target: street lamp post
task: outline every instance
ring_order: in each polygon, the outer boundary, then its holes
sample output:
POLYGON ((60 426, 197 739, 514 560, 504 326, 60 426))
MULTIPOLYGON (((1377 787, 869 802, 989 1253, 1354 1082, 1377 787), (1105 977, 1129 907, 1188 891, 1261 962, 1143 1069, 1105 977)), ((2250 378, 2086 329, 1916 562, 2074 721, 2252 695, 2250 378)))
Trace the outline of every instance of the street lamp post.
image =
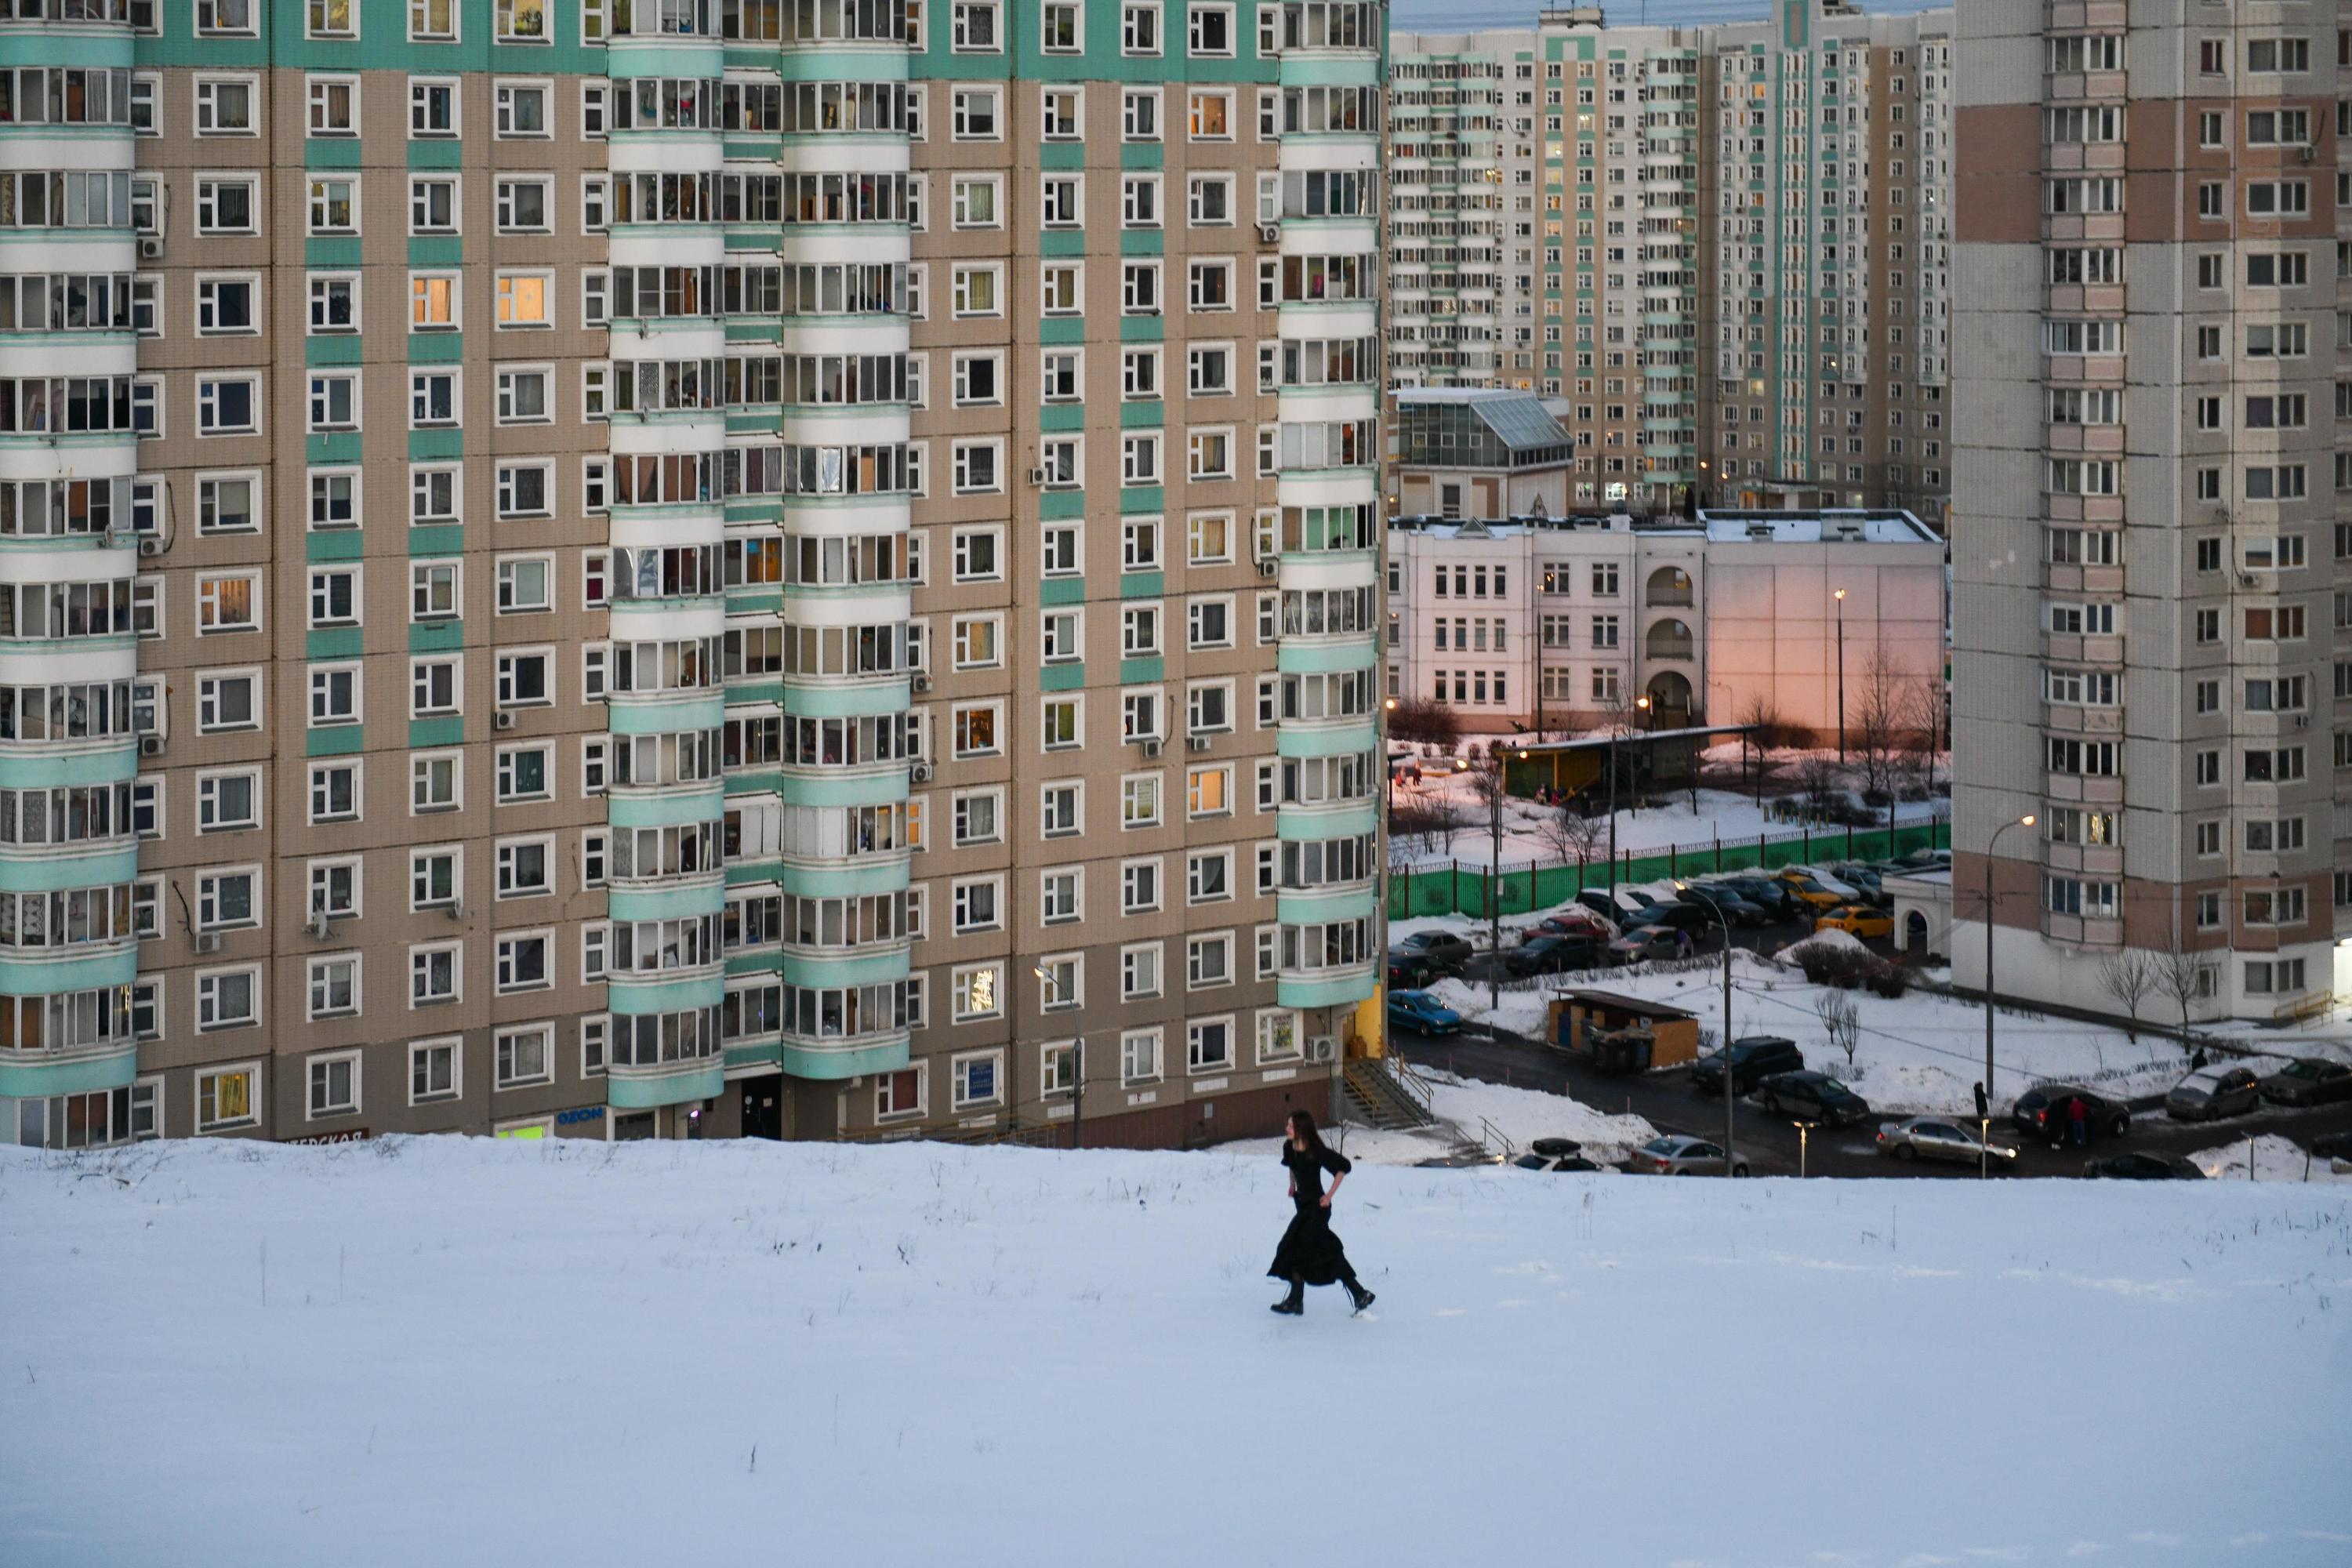
POLYGON ((1837 607, 1837 720, 1839 742, 1839 761, 1842 767, 1846 763, 1846 734, 1845 713, 1843 605, 1848 591, 1839 587, 1833 594, 1837 607))
MULTIPOLYGON (((1996 1006, 1994 988, 1994 953, 1995 930, 1993 873, 1994 858, 2000 836, 2014 828, 2033 826, 2036 816, 2030 814, 1995 828, 1986 852, 1983 902, 1987 926, 1984 1014, 1985 1017, 1985 1042, 1984 1105, 1980 1116, 1980 1139, 1989 1146, 1990 1111, 1993 1091, 1996 1006)), ((1989 1175, 1989 1147, 1980 1148, 1980 1177, 1989 1175)))
POLYGON ((1674 884, 1677 890, 1704 902, 1715 917, 1722 934, 1723 946, 1721 1052, 1724 1082, 1725 1139, 1725 1172, 1728 1177, 1734 1166, 1733 1137, 1736 1128, 1736 1108, 1731 1054, 1732 1034, 1732 942, 1729 926, 1716 899, 1679 879, 1674 884))

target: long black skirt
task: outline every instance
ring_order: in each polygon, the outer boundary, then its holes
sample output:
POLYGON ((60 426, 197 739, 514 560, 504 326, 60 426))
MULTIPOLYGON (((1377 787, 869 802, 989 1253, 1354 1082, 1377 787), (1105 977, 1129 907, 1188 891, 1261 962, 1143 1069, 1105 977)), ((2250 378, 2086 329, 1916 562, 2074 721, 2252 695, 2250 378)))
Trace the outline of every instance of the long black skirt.
POLYGON ((1329 1227, 1328 1211, 1319 1206, 1299 1209, 1281 1239, 1267 1275, 1284 1280, 1298 1275, 1309 1285, 1323 1286, 1336 1283, 1351 1272, 1340 1239, 1329 1227))

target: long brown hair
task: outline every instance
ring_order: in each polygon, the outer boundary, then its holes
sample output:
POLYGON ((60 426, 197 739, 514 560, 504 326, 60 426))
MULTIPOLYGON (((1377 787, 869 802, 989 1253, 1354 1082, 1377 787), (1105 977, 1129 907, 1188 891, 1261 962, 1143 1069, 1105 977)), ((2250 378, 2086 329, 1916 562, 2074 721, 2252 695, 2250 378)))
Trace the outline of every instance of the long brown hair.
POLYGON ((1306 1152, 1318 1155, 1323 1152, 1325 1147, 1318 1135, 1316 1121, 1311 1112, 1301 1108, 1290 1113, 1286 1136, 1287 1142, 1294 1138, 1302 1139, 1306 1152))

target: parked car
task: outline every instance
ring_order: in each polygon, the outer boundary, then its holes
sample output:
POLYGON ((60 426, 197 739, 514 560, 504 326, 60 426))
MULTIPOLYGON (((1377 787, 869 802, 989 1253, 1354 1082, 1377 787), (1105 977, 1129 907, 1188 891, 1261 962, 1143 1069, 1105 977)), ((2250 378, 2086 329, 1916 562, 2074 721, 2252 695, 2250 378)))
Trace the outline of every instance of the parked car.
POLYGON ((1911 873, 1951 868, 1952 863, 1951 850, 1937 848, 1920 848, 1909 852, 1896 858, 1897 865, 1911 873))
POLYGON ((1589 1173, 1598 1171, 1602 1167, 1580 1152, 1552 1155, 1530 1152, 1520 1155, 1509 1163, 1517 1169, 1532 1171, 1563 1173, 1589 1173))
POLYGON ((1827 868, 1832 876, 1854 887, 1861 896, 1861 901, 1877 908, 1891 907, 1892 896, 1885 892, 1881 884, 1881 876, 1877 869, 1863 862, 1852 861, 1836 863, 1827 868))
POLYGON ((1893 936, 1894 921, 1889 914, 1864 904, 1847 903, 1835 906, 1817 917, 1812 924, 1815 931, 1832 929, 1842 930, 1864 940, 1893 936))
MULTIPOLYGON (((1726 1162, 1724 1146, 1690 1136, 1663 1135, 1643 1145, 1628 1160, 1625 1169, 1639 1174, 1722 1175, 1726 1162)), ((1733 1154, 1729 1169, 1735 1177, 1745 1177, 1750 1173, 1746 1158, 1733 1154)))
POLYGON ((2352 1065, 2321 1058, 2296 1058, 2276 1072, 2258 1079, 2257 1088, 2263 1100, 2287 1106, 2310 1106, 2352 1099, 2352 1065))
POLYGON ((1606 950, 1612 963, 1622 963, 1675 958, 1681 953, 1683 933, 1667 927, 1638 926, 1609 943, 1606 950))
POLYGON ((2257 1109, 2262 1100, 2253 1069, 2242 1066, 2216 1066, 2193 1071, 2166 1095, 2166 1113, 2178 1121, 2205 1121, 2237 1115, 2257 1109))
POLYGON ((1463 1020, 1458 1012, 1444 1004, 1425 990, 1411 989, 1388 993, 1387 1016, 1392 1025, 1426 1036, 1452 1035, 1459 1032, 1463 1020))
POLYGON ((1729 889, 1738 897, 1759 909, 1769 920, 1782 920, 1793 917, 1801 906, 1791 889, 1779 879, 1758 876, 1736 878, 1713 885, 1729 889))
POLYGON ((1603 961, 1603 945, 1588 934, 1538 936, 1503 954, 1501 961, 1507 973, 1516 977, 1594 967, 1603 961))
POLYGON ((2314 1138, 2308 1145, 2309 1153, 2316 1159, 2337 1160, 2352 1160, 2352 1131, 2340 1131, 2314 1138))
POLYGON ((1542 936, 1584 936, 1604 943, 1620 933, 1617 924, 1581 908, 1554 913, 1520 931, 1523 942, 1542 936))
POLYGON ((1430 930, 1416 932, 1401 940, 1392 949, 1424 958, 1448 970, 1458 971, 1469 962, 1475 951, 1471 942, 1458 934, 1440 930, 1430 930))
POLYGON ((2020 1096, 2012 1107, 2011 1121, 2021 1132, 2046 1141, 2054 1147, 2065 1141, 2071 1120, 2065 1106, 2070 1099, 2080 1099, 2084 1102, 2086 1137, 2094 1141, 2102 1136, 2122 1137, 2129 1131, 2131 1112, 2125 1103, 2068 1083, 2040 1086, 2020 1096))
POLYGON ((1630 920, 1641 906, 1633 906, 1613 897, 1606 889, 1586 889, 1576 895, 1574 902, 1620 927, 1630 920))
MULTIPOLYGON (((1795 1042, 1780 1037, 1759 1036, 1738 1038, 1730 1047, 1733 1091, 1743 1096, 1754 1090, 1765 1078, 1778 1073, 1805 1070, 1805 1062, 1795 1042)), ((1694 1090, 1718 1097, 1723 1091, 1723 1054, 1719 1051, 1700 1057, 1691 1065, 1690 1080, 1694 1090)))
POLYGON ((1716 927, 1716 915, 1706 906, 1696 902, 1677 901, 1652 906, 1634 918, 1634 928, 1660 928, 1691 932, 1695 937, 1716 927))
POLYGON ((2019 1156, 2016 1148, 1983 1142, 1975 1131, 1955 1121, 1928 1115, 1883 1124, 1875 1139, 1878 1151, 1897 1160, 1935 1159, 1976 1164, 1989 1153, 1993 1168, 2004 1168, 2019 1156))
POLYGON ((1810 877, 1782 879, 1805 913, 1817 914, 1853 901, 1855 894, 1843 884, 1830 884, 1810 877))
POLYGON ((1423 956, 1392 950, 1387 954, 1388 985, 1392 990, 1420 989, 1446 975, 1444 967, 1423 956))
POLYGON ((2147 1180, 2202 1180, 2206 1173, 2183 1155, 2150 1152, 2128 1152, 2084 1163, 2084 1176, 2095 1179, 2147 1180))
POLYGON ((1854 901, 1860 898, 1860 889, 1843 879, 1822 866, 1798 865, 1783 868, 1779 873, 1780 879, 1792 883, 1801 883, 1809 880, 1817 883, 1836 896, 1842 901, 1854 901))
POLYGON ((1727 889, 1708 889, 1704 902, 1686 892, 1684 897, 1685 900, 1718 913, 1723 921, 1737 929, 1752 929, 1770 923, 1775 917, 1763 907, 1727 889))
POLYGON ((1864 1121, 1873 1113, 1866 1100, 1842 1083, 1816 1070, 1797 1070, 1769 1075, 1759 1082, 1751 1096, 1768 1111, 1832 1128, 1864 1121))

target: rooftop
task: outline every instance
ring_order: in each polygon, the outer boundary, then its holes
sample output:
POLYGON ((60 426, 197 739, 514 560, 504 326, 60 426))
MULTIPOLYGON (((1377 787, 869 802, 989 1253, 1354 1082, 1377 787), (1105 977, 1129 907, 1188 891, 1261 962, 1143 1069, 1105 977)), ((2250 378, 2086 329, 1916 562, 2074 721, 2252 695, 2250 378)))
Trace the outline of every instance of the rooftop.
POLYGON ((1572 454, 1570 437, 1534 394, 1510 389, 1444 387, 1400 389, 1393 397, 1398 417, 1398 461, 1415 466, 1509 468, 1565 464, 1572 454))
POLYGON ((1697 516, 1711 542, 1749 542, 1784 543, 1851 542, 1895 544, 1941 543, 1941 538, 1912 513, 1899 509, 1839 509, 1805 511, 1774 510, 1701 510, 1697 516))

